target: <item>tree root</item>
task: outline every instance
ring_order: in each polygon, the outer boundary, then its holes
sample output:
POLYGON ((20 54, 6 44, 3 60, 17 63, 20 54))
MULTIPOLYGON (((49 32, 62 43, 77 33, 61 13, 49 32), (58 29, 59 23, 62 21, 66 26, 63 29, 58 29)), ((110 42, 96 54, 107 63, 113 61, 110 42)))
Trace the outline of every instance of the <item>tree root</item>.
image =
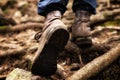
POLYGON ((5 80, 5 79, 7 75, 0 75, 0 80, 5 80))
POLYGON ((111 50, 99 57, 98 57, 84 66, 84 67, 80 69, 70 77, 66 80, 86 80, 92 76, 98 73, 113 62, 114 61, 120 56, 120 45, 119 43, 116 47, 111 49, 111 50))
POLYGON ((44 26, 40 23, 33 23, 29 22, 27 23, 19 24, 12 27, 11 26, 9 27, 3 28, 5 29, 0 29, 0 33, 10 32, 14 32, 21 31, 28 29, 33 29, 37 28, 38 29, 42 29, 43 27, 44 26))
POLYGON ((99 25, 99 24, 109 20, 113 20, 114 17, 120 14, 120 9, 113 9, 115 10, 108 11, 104 11, 92 16, 91 19, 91 26, 92 28, 94 24, 95 27, 95 25, 99 25))
POLYGON ((3 57, 5 57, 13 55, 21 55, 26 53, 27 48, 20 48, 16 50, 9 50, 5 52, 1 53, 0 54, 0 58, 3 57))
POLYGON ((57 69, 56 74, 60 75, 62 79, 65 79, 67 76, 67 74, 64 69, 61 65, 57 64, 57 69))
POLYGON ((111 26, 107 27, 99 27, 92 31, 91 33, 92 37, 94 37, 98 35, 104 31, 116 31, 120 32, 120 27, 114 27, 111 26))
POLYGON ((2 14, 1 10, 0 13, 0 24, 3 25, 11 25, 9 24, 14 25, 16 25, 16 22, 11 18, 7 18, 9 17, 4 16, 4 14, 2 14))

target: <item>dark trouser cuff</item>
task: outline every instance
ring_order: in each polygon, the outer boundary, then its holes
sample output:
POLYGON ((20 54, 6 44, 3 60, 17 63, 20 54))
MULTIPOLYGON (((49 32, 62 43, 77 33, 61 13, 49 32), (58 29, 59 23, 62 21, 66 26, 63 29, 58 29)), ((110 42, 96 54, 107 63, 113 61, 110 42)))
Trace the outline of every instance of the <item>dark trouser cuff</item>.
POLYGON ((47 5, 45 9, 43 10, 39 10, 41 8, 38 8, 38 15, 39 14, 43 16, 46 16, 49 12, 57 10, 61 12, 61 14, 64 14, 67 8, 64 6, 58 3, 52 3, 48 5, 47 5))
POLYGON ((76 2, 75 1, 72 7, 74 13, 75 12, 78 10, 82 10, 87 11, 92 14, 95 14, 96 12, 95 8, 92 7, 94 6, 92 6, 88 3, 84 1, 82 1, 78 3, 76 2))

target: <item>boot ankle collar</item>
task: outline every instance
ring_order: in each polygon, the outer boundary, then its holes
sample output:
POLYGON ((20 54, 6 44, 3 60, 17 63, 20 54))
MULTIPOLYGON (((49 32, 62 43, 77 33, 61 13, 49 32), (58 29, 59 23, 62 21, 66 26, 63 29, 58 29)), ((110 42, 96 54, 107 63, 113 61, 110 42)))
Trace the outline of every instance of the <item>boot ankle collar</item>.
POLYGON ((82 10, 78 10, 74 13, 76 13, 76 15, 81 14, 86 14, 90 15, 92 14, 88 11, 82 10))
POLYGON ((55 18, 60 18, 60 20, 62 15, 60 11, 52 11, 50 12, 46 15, 46 18, 47 20, 55 18))
POLYGON ((77 10, 75 14, 76 18, 76 20, 85 21, 89 21, 90 19, 91 14, 87 11, 81 10, 77 10))

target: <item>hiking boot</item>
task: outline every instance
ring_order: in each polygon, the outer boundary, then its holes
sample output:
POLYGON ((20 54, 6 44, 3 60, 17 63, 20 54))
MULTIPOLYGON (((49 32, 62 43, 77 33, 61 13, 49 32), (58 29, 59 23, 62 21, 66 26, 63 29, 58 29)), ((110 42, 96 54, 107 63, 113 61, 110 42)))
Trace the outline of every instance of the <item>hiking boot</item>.
POLYGON ((41 33, 37 33, 35 37, 35 40, 36 38, 38 42, 39 40, 39 46, 38 50, 33 58, 32 66, 31 71, 33 74, 38 75, 49 76, 55 73, 57 68, 57 61, 58 53, 64 49, 64 47, 67 43, 69 38, 69 34, 67 30, 67 28, 61 20, 61 15, 60 11, 53 11, 49 13, 46 16, 45 24, 44 28, 41 33))
POLYGON ((89 28, 90 24, 90 16, 91 14, 89 12, 85 11, 77 10, 75 14, 75 18, 74 25, 72 27, 72 41, 76 43, 80 48, 85 48, 93 46, 92 45, 92 41, 90 37, 91 33, 90 26, 89 28))

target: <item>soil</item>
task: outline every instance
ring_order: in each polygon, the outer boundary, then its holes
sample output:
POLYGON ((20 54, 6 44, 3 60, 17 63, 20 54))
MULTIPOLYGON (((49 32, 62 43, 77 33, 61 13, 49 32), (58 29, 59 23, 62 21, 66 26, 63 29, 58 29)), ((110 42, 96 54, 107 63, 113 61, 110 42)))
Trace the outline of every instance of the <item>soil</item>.
MULTIPOLYGON (((32 58, 37 50, 37 48, 35 47, 39 46, 38 42, 34 39, 35 34, 40 31, 41 31, 41 29, 37 29, 36 28, 32 29, 28 29, 20 31, 14 32, 10 32, 0 33, 0 79, 5 78, 7 74, 8 74, 15 68, 19 68, 23 69, 28 70, 29 66, 29 60, 27 59, 32 59, 32 58), (10 53, 14 53, 13 55, 9 55, 10 53), (5 53, 5 57, 4 55, 5 53), (1 56, 2 55, 4 56, 1 56)), ((11 1, 12 6, 4 5, 2 8, 2 10, 4 10, 5 15, 10 16, 14 17, 13 18, 17 23, 18 24, 29 22, 38 22, 42 24, 44 23, 44 17, 41 16, 37 14, 37 0, 36 0, 32 2, 32 0, 30 0, 26 3, 21 1, 21 5, 22 3, 25 5, 20 6, 20 2, 19 1, 15 1, 13 4, 11 1), (16 17, 15 14, 19 16, 21 17, 16 17), (4 9, 9 8, 6 10, 4 9), (14 4, 17 3, 17 5, 14 4), (9 12, 10 14, 7 13, 9 12), (13 14, 14 12, 14 16, 13 14)), ((83 65, 80 65, 80 62, 78 57, 77 54, 73 53, 66 52, 64 49, 63 51, 59 53, 58 60, 58 64, 62 66, 64 68, 64 72, 68 73, 67 74, 67 77, 71 76, 71 75, 83 66, 83 65)), ((98 74, 87 80, 120 80, 120 56, 116 61, 109 66, 98 74)), ((104 43, 104 42, 112 37, 115 37, 120 36, 120 32, 116 30, 106 30, 101 32, 97 35, 92 36, 92 40, 95 42, 99 43, 104 43)), ((108 51, 96 51, 94 52, 86 52, 81 54, 82 60, 84 64, 85 65, 97 57, 103 54, 108 51)), ((68 9, 64 15, 62 20, 67 26, 69 29, 72 25, 74 20, 74 14, 70 8, 71 8, 72 1, 70 0, 70 1, 67 7, 68 7, 68 9)), ((61 76, 57 74, 53 74, 50 78, 42 78, 45 80, 49 80, 47 79, 54 80, 62 80, 61 76)), ((114 41, 109 43, 109 46, 115 47, 119 42, 120 44, 120 40, 119 40, 114 41)), ((94 27, 96 28, 91 30, 93 31, 97 28, 102 27, 100 26, 96 26, 94 27)), ((13 27, 13 25, 5 25, 4 27, 8 27, 9 26, 13 27)), ((112 27, 116 27, 116 25, 112 25, 112 27)), ((120 27, 120 25, 117 25, 117 27, 120 27)), ((3 26, 0 25, 0 27, 3 27, 3 26)), ((10 4, 10 1, 9 2, 10 4)), ((84 52, 84 49, 83 50, 84 52)))

